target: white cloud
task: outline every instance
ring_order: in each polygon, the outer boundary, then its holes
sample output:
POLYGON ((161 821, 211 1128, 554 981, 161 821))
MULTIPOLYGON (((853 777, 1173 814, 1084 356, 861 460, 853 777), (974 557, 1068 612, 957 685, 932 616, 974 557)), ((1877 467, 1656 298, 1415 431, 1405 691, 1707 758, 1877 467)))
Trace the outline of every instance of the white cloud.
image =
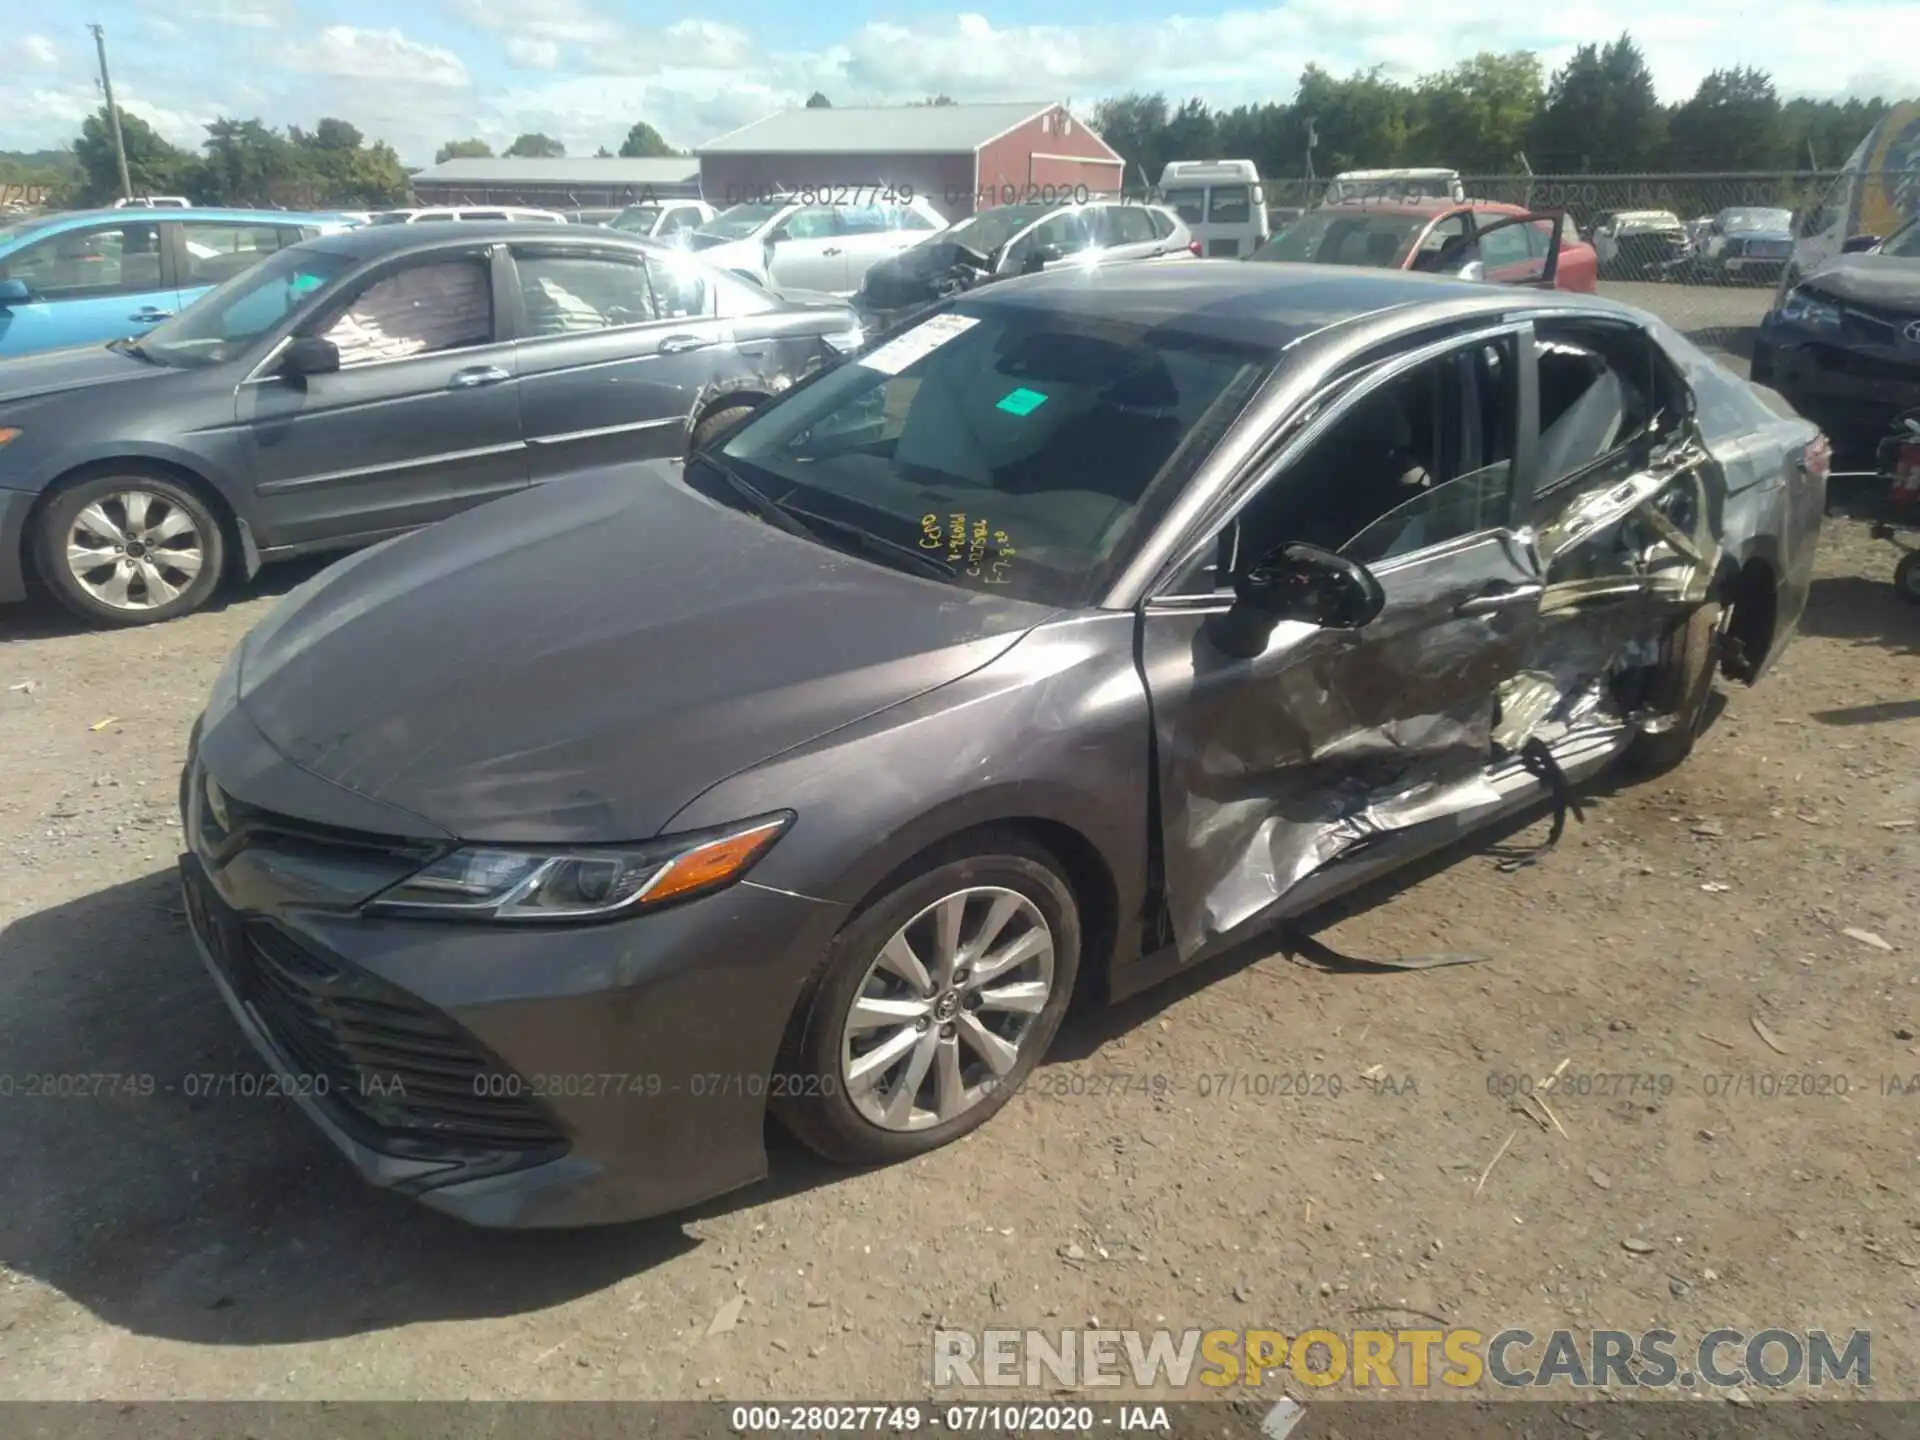
POLYGON ((608 16, 586 0, 447 0, 446 9, 456 18, 476 28, 509 37, 574 46, 591 46, 619 42, 627 37, 629 27, 608 16))
POLYGON ((28 34, 13 49, 24 67, 31 70, 47 71, 56 69, 60 62, 59 49, 51 39, 43 35, 28 34))
POLYGON ((291 25, 295 19, 293 0, 190 0, 186 4, 173 7, 182 19, 214 25, 226 25, 255 29, 276 29, 291 25))
POLYGON ((560 46, 552 40, 532 39, 515 36, 505 41, 505 53, 509 63, 517 68, 552 71, 558 68, 561 55, 560 46))
POLYGON ((453 52, 408 40, 398 28, 380 31, 337 25, 325 27, 311 44, 287 51, 285 63, 294 70, 364 80, 394 80, 425 87, 462 87, 470 83, 466 67, 453 52))

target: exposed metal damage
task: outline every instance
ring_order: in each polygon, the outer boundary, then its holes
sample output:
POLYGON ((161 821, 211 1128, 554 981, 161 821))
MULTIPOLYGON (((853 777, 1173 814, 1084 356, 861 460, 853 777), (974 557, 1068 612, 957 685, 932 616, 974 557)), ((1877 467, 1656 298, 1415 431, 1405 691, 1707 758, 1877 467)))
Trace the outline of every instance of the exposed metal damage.
MULTIPOLYGON (((1498 856, 1502 869, 1519 869, 1550 852, 1571 817, 1583 819, 1573 788, 1615 759, 1642 733, 1657 734, 1692 720, 1648 703, 1654 678, 1703 607, 1720 625, 1728 543, 1715 532, 1729 520, 1725 471, 1690 419, 1640 473, 1565 487, 1536 497, 1537 529, 1509 534, 1516 567, 1495 591, 1537 593, 1535 611, 1525 621, 1496 617, 1424 626, 1425 648, 1413 652, 1391 644, 1392 610, 1381 638, 1340 637, 1302 627, 1290 660, 1271 649, 1255 664, 1285 670, 1289 701, 1233 721, 1210 701, 1204 637, 1180 658, 1147 647, 1150 674, 1184 660, 1193 667, 1191 696, 1177 719, 1156 725, 1165 784, 1166 884, 1173 937, 1184 959, 1248 924, 1297 914, 1302 882, 1357 858, 1388 837, 1435 826, 1460 832, 1549 798, 1554 807, 1549 835, 1533 848, 1498 856), (1423 716, 1369 726, 1367 692, 1421 693, 1429 688, 1442 703, 1423 716), (1484 665, 1490 652, 1509 656, 1509 674, 1498 686, 1445 684, 1449 667, 1484 665)), ((1345 969, 1423 969, 1481 958, 1454 954, 1357 961, 1288 928, 1282 934, 1288 950, 1317 964, 1345 969)))

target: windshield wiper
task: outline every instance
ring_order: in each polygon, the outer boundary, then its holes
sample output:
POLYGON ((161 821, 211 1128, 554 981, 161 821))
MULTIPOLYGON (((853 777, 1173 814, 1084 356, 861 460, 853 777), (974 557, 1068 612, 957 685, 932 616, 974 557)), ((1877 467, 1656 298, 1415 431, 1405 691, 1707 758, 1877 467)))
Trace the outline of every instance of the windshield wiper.
POLYGON ((129 355, 146 363, 159 365, 163 363, 145 349, 141 342, 128 338, 119 338, 108 342, 107 348, 118 353, 129 355))
POLYGON ((941 578, 953 578, 957 572, 950 563, 910 546, 896 542, 854 523, 810 512, 769 496, 709 452, 702 452, 696 459, 708 465, 763 518, 791 534, 808 539, 818 539, 823 532, 851 543, 855 548, 908 563, 926 573, 941 578))
POLYGON ((941 578, 951 579, 958 573, 952 564, 927 551, 892 540, 856 523, 822 515, 789 505, 782 501, 772 501, 786 514, 797 518, 811 527, 837 535, 870 553, 908 562, 928 574, 941 578))

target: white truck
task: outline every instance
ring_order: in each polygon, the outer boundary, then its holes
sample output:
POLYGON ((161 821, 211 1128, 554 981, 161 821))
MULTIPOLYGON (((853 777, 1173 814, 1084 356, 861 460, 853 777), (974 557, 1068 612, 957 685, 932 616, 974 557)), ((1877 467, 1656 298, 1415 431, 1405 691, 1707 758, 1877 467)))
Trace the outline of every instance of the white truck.
POLYGON ((1460 201, 1465 199, 1463 183, 1458 170, 1433 167, 1414 167, 1350 171, 1337 174, 1329 183, 1326 203, 1371 199, 1394 200, 1433 198, 1460 201))
POLYGON ((1158 189, 1161 201, 1176 212, 1208 258, 1244 258, 1260 248, 1271 235, 1264 190, 1253 160, 1172 161, 1164 168, 1158 189))

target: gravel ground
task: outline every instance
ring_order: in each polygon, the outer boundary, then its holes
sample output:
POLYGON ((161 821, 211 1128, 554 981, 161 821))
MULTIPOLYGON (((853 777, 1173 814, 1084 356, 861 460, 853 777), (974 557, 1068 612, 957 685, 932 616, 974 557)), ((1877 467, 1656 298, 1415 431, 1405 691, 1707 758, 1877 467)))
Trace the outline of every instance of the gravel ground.
POLYGON ((303 571, 275 571, 230 606, 153 630, 85 634, 45 609, 0 617, 0 1085, 0 1394, 28 1399, 886 1397, 924 1393, 931 1326, 1369 1325, 1399 1306, 1489 1331, 1509 1327, 1873 1329, 1878 1394, 1920 1394, 1911 1328, 1920 1298, 1920 1210, 1913 1201, 1919 1061, 1920 614, 1891 592, 1892 549, 1849 522, 1831 525, 1804 633, 1760 688, 1736 688, 1692 761, 1667 779, 1589 795, 1586 818, 1540 866, 1505 875, 1477 848, 1365 898, 1325 936, 1355 954, 1475 949, 1488 963, 1418 974, 1335 977, 1251 952, 1109 1011, 1074 1018, 1036 1081, 987 1130, 950 1149, 886 1170, 845 1175, 781 1148, 772 1181, 694 1213, 610 1230, 548 1235, 477 1233, 365 1186, 284 1100, 188 1098, 187 1074, 259 1070, 193 956, 172 882, 177 764, 187 728, 228 648, 303 571), (51 1072, 154 1076, 150 1097, 26 1098, 21 1078, 51 1072), (1501 1092, 1566 1062, 1556 1128, 1528 1118, 1501 1092), (1328 1078, 1306 1099, 1206 1078, 1304 1073, 1328 1078))

